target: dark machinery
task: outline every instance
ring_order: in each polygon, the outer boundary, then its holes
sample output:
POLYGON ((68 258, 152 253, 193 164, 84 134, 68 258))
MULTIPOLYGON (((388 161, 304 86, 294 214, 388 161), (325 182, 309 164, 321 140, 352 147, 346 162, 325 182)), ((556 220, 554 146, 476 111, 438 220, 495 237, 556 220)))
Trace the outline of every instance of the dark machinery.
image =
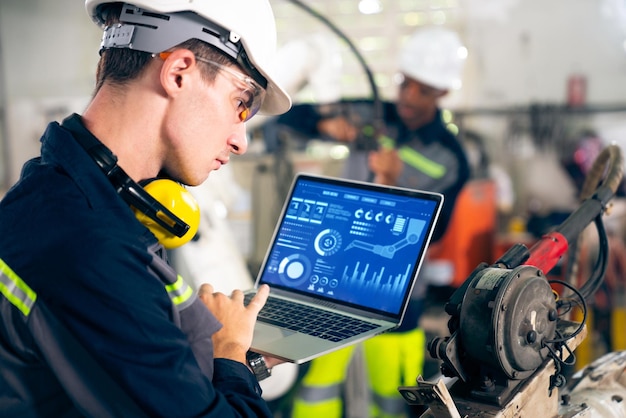
MULTIPOLYGON (((509 418, 521 416, 553 416, 557 408, 556 403, 546 397, 526 396, 526 405, 537 399, 551 403, 549 408, 542 401, 525 410, 523 402, 511 401, 522 393, 529 393, 534 386, 551 395, 553 390, 564 386, 565 380, 560 371, 567 357, 573 358, 571 342, 585 337, 586 303, 602 283, 608 256, 608 239, 601 220, 623 177, 623 158, 619 147, 611 144, 598 156, 587 178, 581 194, 582 204, 561 225, 529 249, 521 244, 515 245, 492 265, 480 264, 446 303, 446 312, 451 316, 448 325, 451 336, 432 340, 429 344, 430 356, 442 360, 442 374, 454 381, 449 393, 442 381, 434 384, 418 379, 418 386, 398 388, 408 404, 426 404, 431 406, 431 415, 437 418, 460 417, 459 411, 446 412, 444 408, 432 408, 445 403, 479 404, 479 417, 498 416, 509 418), (573 284, 548 279, 546 275, 555 267, 569 249, 574 249, 578 236, 593 221, 599 233, 600 252, 593 274, 579 291, 573 284), (573 323, 562 318, 575 306, 581 307, 583 318, 582 323, 573 323), (557 296, 556 286, 570 291, 567 295, 557 296), (537 377, 551 373, 545 380, 537 377)), ((618 385, 620 392, 612 397, 605 391, 600 397, 593 394, 600 404, 607 396, 613 400, 626 398, 626 379, 618 380, 617 376, 626 376, 626 355, 616 355, 589 366, 569 396, 573 400, 578 394, 581 399, 590 393, 587 389, 597 390, 618 385)), ((371 129, 360 139, 362 149, 376 148, 375 139, 381 132, 382 105, 372 73, 361 55, 348 38, 332 23, 299 0, 289 0, 320 20, 346 42, 364 69, 372 89, 373 111, 371 129)), ((609 417, 606 413, 588 414, 586 407, 564 402, 563 417, 609 417)), ((464 417, 472 416, 470 407, 466 406, 464 417)), ((580 402, 586 406, 595 402, 580 402)))
MULTIPOLYGON (((609 145, 597 158, 583 187, 581 204, 562 224, 544 236, 531 249, 517 243, 492 265, 480 264, 449 300, 445 307, 446 313, 450 315, 448 325, 450 336, 434 339, 428 343, 431 357, 442 360, 441 373, 455 381, 449 392, 453 399, 462 399, 500 409, 527 387, 526 382, 547 362, 553 360, 547 387, 541 389, 551 394, 553 389, 562 387, 566 381, 560 371, 567 358, 575 359, 567 343, 583 332, 586 315, 586 303, 599 287, 603 279, 608 257, 608 241, 602 219, 621 181, 623 173, 623 158, 619 146, 609 145), (595 225, 599 236, 599 255, 592 275, 579 290, 573 284, 558 280, 549 280, 546 276, 557 264, 582 232, 592 221, 595 225), (572 323, 563 319, 574 306, 581 308, 583 315, 582 323, 572 323), (560 296, 553 288, 563 289, 566 295, 560 296)), ((430 399, 419 379, 418 386, 398 388, 409 404, 423 404, 430 399)))

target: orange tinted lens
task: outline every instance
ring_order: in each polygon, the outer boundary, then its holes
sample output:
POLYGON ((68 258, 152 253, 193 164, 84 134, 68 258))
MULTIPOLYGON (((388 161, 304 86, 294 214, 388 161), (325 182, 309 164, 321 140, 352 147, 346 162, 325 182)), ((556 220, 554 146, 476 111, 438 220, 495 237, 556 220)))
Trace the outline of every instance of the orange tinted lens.
POLYGON ((246 107, 246 108, 239 113, 239 118, 241 122, 244 122, 248 120, 251 115, 250 109, 246 107))

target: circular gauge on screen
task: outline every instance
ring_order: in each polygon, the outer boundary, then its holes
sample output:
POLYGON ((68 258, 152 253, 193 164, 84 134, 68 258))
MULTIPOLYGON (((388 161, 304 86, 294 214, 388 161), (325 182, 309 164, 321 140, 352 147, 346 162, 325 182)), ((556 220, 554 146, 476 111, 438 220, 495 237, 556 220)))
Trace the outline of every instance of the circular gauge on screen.
POLYGON ((335 254, 341 248, 342 240, 341 234, 337 230, 327 229, 320 232, 315 239, 314 246, 316 252, 321 256, 329 256, 335 254))
POLYGON ((279 276, 282 281, 291 286, 295 285, 299 285, 305 282, 309 277, 311 270, 311 264, 308 258, 301 254, 293 254, 282 259, 279 264, 278 269, 279 276))

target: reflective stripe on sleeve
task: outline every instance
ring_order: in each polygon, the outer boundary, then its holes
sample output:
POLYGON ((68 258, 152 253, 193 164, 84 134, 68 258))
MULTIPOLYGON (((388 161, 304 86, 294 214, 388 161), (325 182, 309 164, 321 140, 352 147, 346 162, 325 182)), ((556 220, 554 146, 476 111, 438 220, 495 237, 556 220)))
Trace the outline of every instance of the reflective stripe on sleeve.
POLYGON ((437 179, 442 178, 446 172, 446 167, 443 165, 429 159, 409 146, 402 146, 398 151, 400 159, 408 165, 432 178, 437 179))
POLYGON ((187 304, 192 302, 193 289, 185 282, 181 275, 178 275, 176 282, 166 285, 165 287, 171 300, 174 305, 183 310, 187 305, 187 304))
POLYGON ((337 399, 340 399, 342 394, 341 389, 341 383, 331 385, 323 386, 302 386, 298 393, 299 400, 304 402, 313 404, 315 403, 324 402, 337 399))
POLYGON ((28 316, 36 300, 37 294, 0 258, 0 291, 8 300, 26 316, 28 316))
POLYGON ((372 393, 373 401, 375 405, 381 411, 375 416, 389 418, 393 417, 406 417, 407 404, 405 400, 402 396, 386 397, 376 393, 372 393))

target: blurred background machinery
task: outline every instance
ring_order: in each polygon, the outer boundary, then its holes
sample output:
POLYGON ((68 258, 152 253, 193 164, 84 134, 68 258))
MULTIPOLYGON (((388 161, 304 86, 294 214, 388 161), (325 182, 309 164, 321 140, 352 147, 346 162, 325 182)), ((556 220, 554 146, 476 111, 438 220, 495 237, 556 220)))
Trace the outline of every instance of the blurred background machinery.
MULTIPOLYGON (((418 26, 441 25, 458 31, 471 52, 467 60, 463 89, 446 99, 444 113, 448 126, 463 142, 473 167, 473 177, 460 197, 447 235, 430 249, 428 270, 433 296, 421 323, 431 339, 448 335, 445 302, 481 262, 493 263, 517 242, 531 247, 578 208, 581 184, 591 163, 607 144, 626 145, 626 103, 624 81, 626 5, 616 0, 568 2, 461 0, 446 1, 322 0, 295 1, 277 0, 272 2, 277 18, 280 51, 278 64, 296 102, 335 107, 370 126, 377 116, 377 106, 359 104, 358 99, 390 98, 394 93, 395 57, 401 44, 418 26), (307 8, 340 21, 344 39, 307 8)), ((270 118, 255 117, 249 124, 250 151, 211 176, 206 184, 193 190, 205 211, 197 240, 173 255, 183 275, 198 283, 211 280, 221 291, 250 286, 267 247, 288 183, 298 170, 339 176, 349 151, 344 145, 322 138, 306 137, 275 125, 270 118)), ((48 119, 60 119, 70 112, 82 110, 92 90, 91 78, 97 59, 92 50, 101 34, 69 0, 12 0, 0 2, 0 193, 11 185, 23 161, 38 151, 39 137, 48 119), (70 38, 75 56, 55 66, 55 50, 36 43, 43 35, 62 48, 70 38), (46 21, 66 22, 51 30, 46 21), (51 63, 42 73, 41 62, 51 63)), ((606 354, 626 349, 626 249, 626 209, 624 186, 617 188, 611 215, 605 220, 610 252, 604 281, 588 305, 587 335, 575 349, 577 363, 565 372, 578 375, 576 391, 592 391, 623 362, 623 356, 606 354)), ((601 246, 592 229, 581 232, 584 239, 544 275, 549 278, 580 282, 592 272, 601 246)), ((441 359, 430 359, 424 378, 438 377, 441 359)), ((276 390, 264 388, 271 399, 290 391, 287 384, 276 390)), ((280 381, 295 382, 293 369, 280 381)))

